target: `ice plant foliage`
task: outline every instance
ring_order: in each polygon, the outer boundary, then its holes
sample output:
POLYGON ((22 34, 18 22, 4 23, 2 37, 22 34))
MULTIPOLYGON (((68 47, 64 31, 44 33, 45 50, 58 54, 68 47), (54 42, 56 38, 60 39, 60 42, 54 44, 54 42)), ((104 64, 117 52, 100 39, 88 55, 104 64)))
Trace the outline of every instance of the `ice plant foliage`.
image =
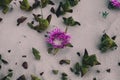
POLYGON ((111 8, 120 8, 120 0, 110 0, 109 5, 108 7, 111 8))
POLYGON ((12 1, 13 0, 0 0, 0 8, 2 8, 2 12, 5 14, 10 10, 9 6, 12 1))
POLYGON ((49 46, 49 49, 54 49, 55 51, 59 49, 61 49, 69 45, 70 45, 70 37, 66 32, 62 31, 58 28, 53 29, 50 33, 49 31, 48 35, 47 42, 49 46))
POLYGON ((118 45, 115 43, 114 39, 110 38, 106 33, 104 34, 103 35, 101 39, 101 42, 99 46, 99 49, 102 51, 100 52, 105 52, 109 50, 112 50, 117 49, 118 45))
POLYGON ((95 54, 89 55, 87 50, 86 48, 82 59, 82 63, 80 62, 75 63, 74 67, 72 68, 70 68, 73 73, 76 73, 74 74, 79 76, 81 73, 81 77, 82 77, 90 70, 88 69, 94 66, 102 64, 97 60, 97 58, 95 54), (80 63, 81 63, 81 64, 80 65, 80 63))

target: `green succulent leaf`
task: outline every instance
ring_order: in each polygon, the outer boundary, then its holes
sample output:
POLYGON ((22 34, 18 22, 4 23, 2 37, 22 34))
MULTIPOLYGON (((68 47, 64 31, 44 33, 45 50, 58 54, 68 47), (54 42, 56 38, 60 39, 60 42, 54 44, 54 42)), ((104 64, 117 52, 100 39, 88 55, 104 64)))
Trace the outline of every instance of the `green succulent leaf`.
POLYGON ((39 32, 42 32, 46 30, 49 26, 52 16, 53 15, 50 15, 46 18, 48 19, 39 18, 37 15, 33 14, 33 15, 35 19, 38 23, 39 24, 34 26, 32 23, 28 23, 28 26, 33 29, 39 32))
POLYGON ((81 72, 81 77, 82 77, 88 72, 89 68, 95 66, 96 65, 100 65, 100 63, 97 59, 96 55, 95 54, 91 55, 88 55, 87 49, 86 48, 83 56, 81 66, 78 61, 77 63, 76 63, 72 69, 71 67, 72 73, 73 71, 76 75, 80 75, 81 72))
POLYGON ((32 8, 29 3, 28 0, 22 0, 24 1, 19 1, 20 5, 20 8, 23 10, 27 11, 31 11, 32 9, 32 8))
POLYGON ((46 7, 49 3, 49 0, 41 0, 41 2, 42 8, 46 7))
POLYGON ((79 22, 74 20, 72 17, 68 17, 68 18, 63 17, 64 23, 65 24, 69 26, 81 25, 80 24, 79 22))
POLYGON ((113 39, 111 39, 106 33, 104 34, 103 35, 101 39, 101 42, 99 46, 99 49, 103 52, 105 52, 110 49, 114 49, 117 48, 117 44, 115 43, 113 39))
POLYGON ((67 0, 66 1, 65 3, 62 3, 62 7, 64 12, 68 12, 72 9, 70 9, 71 5, 70 7, 70 2, 67 0))
POLYGON ((69 1, 71 6, 73 7, 77 5, 78 4, 80 0, 67 0, 69 1))
POLYGON ((32 52, 36 60, 40 60, 41 56, 40 57, 40 53, 37 49, 33 48, 32 47, 32 52))
POLYGON ((80 75, 80 64, 78 62, 74 65, 74 69, 73 67, 74 70, 74 72, 76 75, 80 75))
MULTIPOLYGON (((66 12, 63 11, 62 5, 63 3, 61 1, 55 13, 57 17, 58 17, 65 14, 66 12)), ((54 8, 53 7, 53 9, 54 9, 54 8)))
POLYGON ((1 79, 0 80, 12 80, 10 79, 13 75, 13 72, 12 71, 8 71, 8 74, 1 79))
POLYGON ((87 50, 85 48, 85 52, 82 60, 82 65, 87 66, 91 66, 92 67, 96 65, 100 65, 100 61, 99 63, 95 54, 89 56, 87 50))
POLYGON ((58 17, 65 14, 67 12, 72 13, 73 11, 73 10, 69 8, 71 8, 70 4, 68 0, 66 0, 65 3, 61 2, 60 3, 56 11, 56 16, 58 17))
POLYGON ((70 43, 65 46, 69 47, 73 47, 74 46, 70 43))
POLYGON ((34 75, 31 75, 31 80, 41 80, 41 79, 34 75))
POLYGON ((81 77, 82 77, 87 73, 89 68, 85 66, 81 66, 80 68, 81 72, 81 77))
POLYGON ((8 7, 12 1, 13 0, 0 0, 0 6, 3 10, 1 11, 5 14, 9 11, 9 7, 8 7))

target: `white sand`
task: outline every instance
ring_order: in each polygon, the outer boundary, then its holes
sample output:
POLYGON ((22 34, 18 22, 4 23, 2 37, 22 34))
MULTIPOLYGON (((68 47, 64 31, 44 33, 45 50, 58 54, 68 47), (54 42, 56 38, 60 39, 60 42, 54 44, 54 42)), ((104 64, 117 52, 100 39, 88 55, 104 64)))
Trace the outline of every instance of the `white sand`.
MULTIPOLYGON (((16 80, 20 75, 24 74, 27 78, 27 80, 30 80, 30 75, 32 74, 36 75, 40 77, 39 74, 40 72, 44 72, 43 76, 44 80, 60 80, 60 74, 61 72, 65 72, 68 74, 68 78, 72 80, 91 80, 95 77, 99 80, 120 80, 120 66, 118 66, 118 62, 120 62, 120 47, 119 49, 120 41, 120 33, 119 35, 120 27, 120 11, 111 10, 107 9, 107 0, 81 0, 77 6, 73 8, 74 10, 75 11, 71 14, 67 13, 68 14, 64 15, 66 17, 73 16, 73 18, 81 23, 81 26, 71 27, 69 28, 68 32, 71 36, 72 37, 71 42, 74 46, 73 48, 66 48, 62 50, 60 50, 58 54, 54 56, 47 53, 47 49, 45 41, 45 36, 44 38, 45 33, 39 33, 29 28, 26 23, 31 21, 33 17, 31 13, 40 13, 40 9, 36 9, 31 12, 25 12, 20 10, 18 4, 17 6, 13 5, 14 9, 12 12, 8 13, 5 16, 1 11, 0 13, 0 17, 4 18, 3 19, 3 20, 0 24, 0 54, 2 54, 3 58, 7 60, 9 63, 9 65, 2 65, 2 70, 0 70, 0 77, 7 74, 7 70, 10 68, 13 69, 14 74, 11 80, 16 80), (96 54, 98 58, 102 65, 93 67, 94 68, 90 68, 90 71, 82 78, 79 76, 74 75, 69 69, 71 67, 77 62, 81 60, 85 48, 88 50, 89 54, 96 54), (118 45, 118 49, 113 51, 107 52, 103 54, 97 49, 97 45, 100 43, 100 39, 103 34, 104 29, 111 36, 117 35, 117 37, 115 41, 118 45), (41 59, 40 61, 36 61, 32 53, 32 47, 33 47, 39 50, 41 55, 41 59), (22 16, 27 16, 29 18, 23 23, 19 25, 21 26, 16 26, 16 19, 22 16), (72 64, 68 65, 59 65, 59 61, 62 59, 70 59, 72 64), (24 61, 27 61, 29 66, 27 70, 23 69, 23 67, 21 66, 24 61), (52 74, 52 72, 50 72, 54 69, 58 69, 59 70, 59 74, 57 76, 52 74), (102 16, 102 12, 103 12, 105 11, 109 12, 109 14, 105 20, 102 16), (79 58, 76 54, 77 51, 81 52, 81 57, 79 58), (110 68, 111 69, 111 73, 106 73, 106 69, 110 68), (99 74, 95 72, 97 69, 101 71, 99 74), (22 58, 22 55, 27 55, 27 58, 22 58), (11 49, 11 53, 8 53, 7 50, 11 49), (14 64, 17 62, 17 65, 14 64), (26 38, 23 37, 26 36, 26 38), (21 41, 21 43, 18 42, 21 41)), ((52 30, 54 25, 61 28, 63 31, 65 28, 65 26, 62 21, 62 17, 58 18, 54 15, 51 16, 53 16, 50 27, 47 31, 52 30)), ((50 6, 50 5, 43 9, 44 16, 46 19, 46 16, 52 13, 49 11, 52 6, 50 6)), ((60 0, 59 1, 55 1, 57 5, 60 0)), ((31 1, 32 3, 32 0, 28 0, 31 1)))

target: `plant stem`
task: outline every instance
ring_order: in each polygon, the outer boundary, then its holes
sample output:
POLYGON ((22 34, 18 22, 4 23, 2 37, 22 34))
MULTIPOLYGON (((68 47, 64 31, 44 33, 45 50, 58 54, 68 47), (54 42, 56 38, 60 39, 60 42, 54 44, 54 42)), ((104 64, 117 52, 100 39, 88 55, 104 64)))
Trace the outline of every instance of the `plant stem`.
POLYGON ((66 26, 65 33, 67 33, 68 29, 69 26, 66 26))
POLYGON ((41 7, 41 12, 42 18, 43 20, 43 16, 42 5, 42 0, 41 1, 40 3, 41 7))
POLYGON ((59 50, 60 49, 56 48, 55 47, 53 55, 56 55, 59 50))

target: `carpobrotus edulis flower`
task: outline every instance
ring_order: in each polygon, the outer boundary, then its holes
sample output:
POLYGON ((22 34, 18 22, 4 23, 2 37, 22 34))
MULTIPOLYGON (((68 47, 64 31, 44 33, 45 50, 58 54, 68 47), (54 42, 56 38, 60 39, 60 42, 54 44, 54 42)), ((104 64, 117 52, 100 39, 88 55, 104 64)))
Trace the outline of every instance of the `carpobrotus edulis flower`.
POLYGON ((67 46, 70 45, 70 37, 71 39, 70 35, 69 35, 65 32, 60 30, 59 28, 56 28, 54 29, 50 32, 48 33, 47 42, 50 47, 51 48, 55 50, 56 51, 58 51, 58 49, 62 49, 67 46))
POLYGON ((108 8, 117 8, 115 9, 120 8, 120 0, 110 0, 109 3, 108 8))

